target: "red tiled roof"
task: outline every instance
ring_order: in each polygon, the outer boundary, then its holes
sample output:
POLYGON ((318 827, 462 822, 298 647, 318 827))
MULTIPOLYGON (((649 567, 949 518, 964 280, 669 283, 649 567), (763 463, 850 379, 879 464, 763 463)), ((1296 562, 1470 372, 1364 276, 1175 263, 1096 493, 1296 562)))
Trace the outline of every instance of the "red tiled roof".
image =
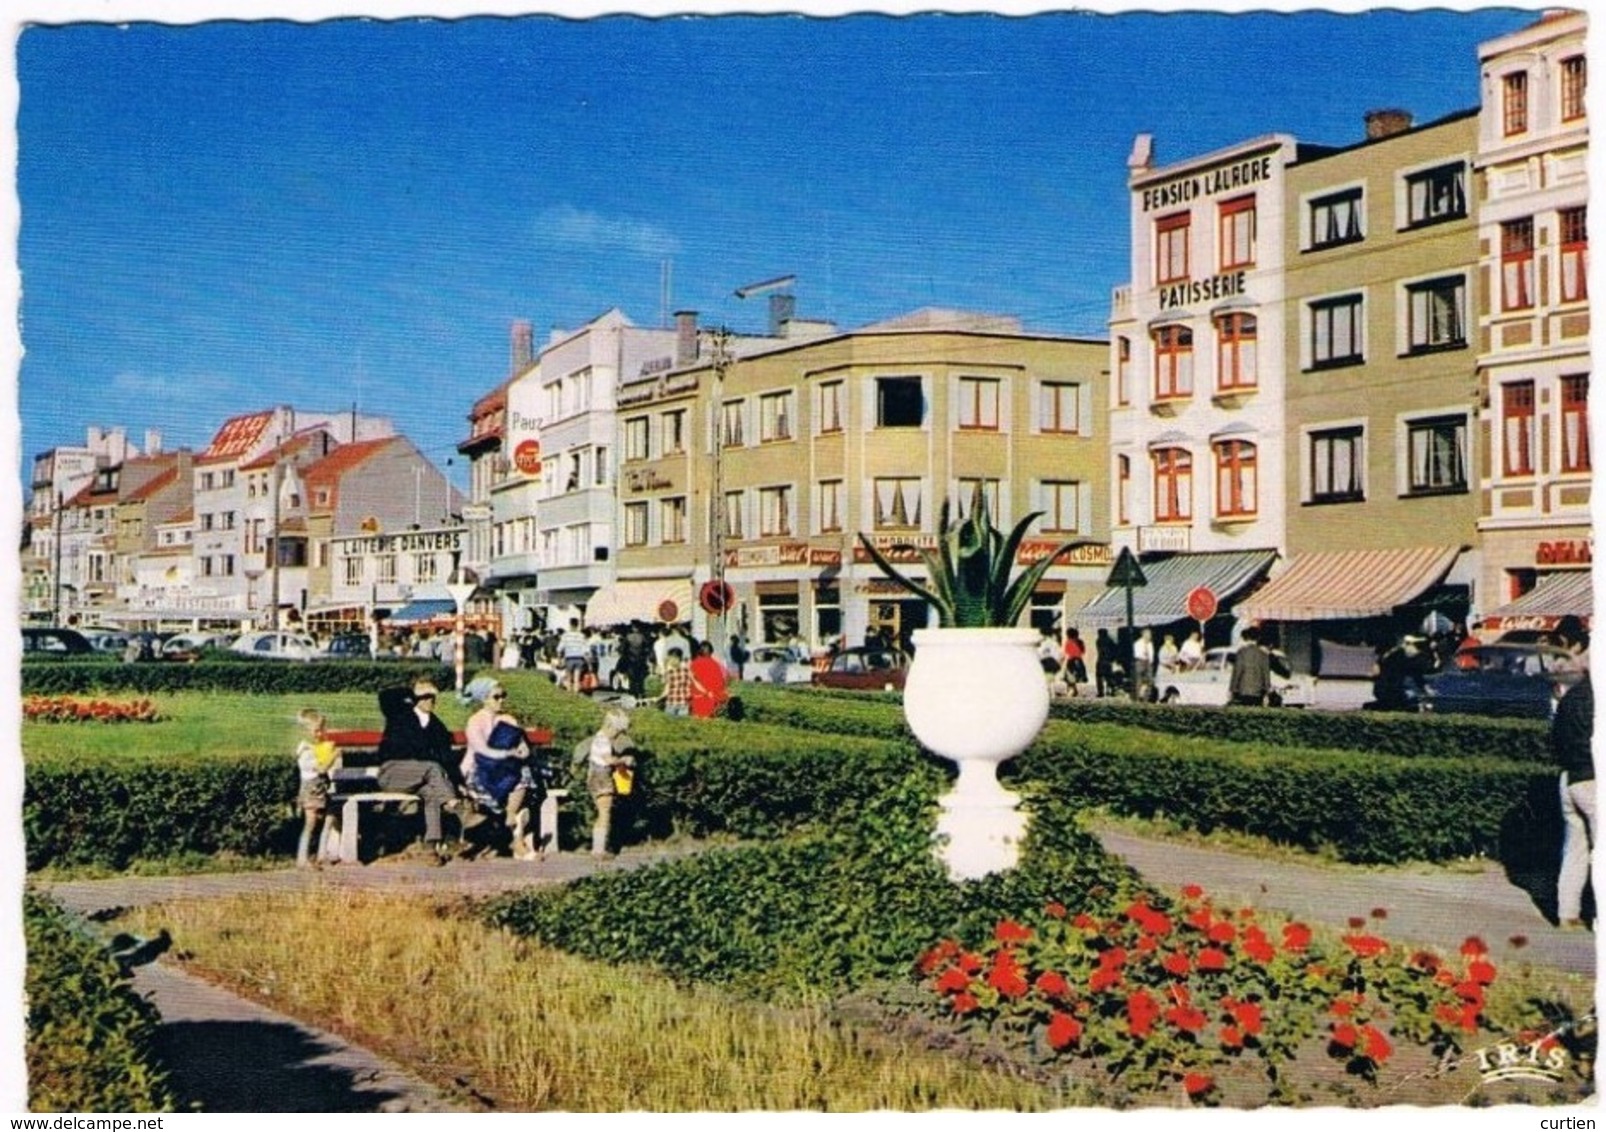
POLYGON ((149 480, 126 496, 122 502, 139 502, 147 500, 179 479, 179 469, 175 463, 149 480))
POLYGON ((322 426, 313 426, 295 435, 278 447, 269 450, 248 463, 241 465, 240 471, 254 470, 272 467, 278 458, 292 456, 312 443, 317 436, 325 431, 322 426))
POLYGON ((386 437, 374 440, 360 441, 338 447, 306 469, 305 478, 309 486, 337 483, 344 474, 381 452, 400 438, 386 437))
POLYGON ((274 416, 271 410, 232 417, 221 426, 206 449, 198 458, 198 462, 211 462, 237 458, 247 453, 259 442, 274 416))
POLYGON ((162 525, 166 525, 182 523, 193 523, 195 514, 192 506, 185 509, 174 516, 170 519, 165 521, 162 525))

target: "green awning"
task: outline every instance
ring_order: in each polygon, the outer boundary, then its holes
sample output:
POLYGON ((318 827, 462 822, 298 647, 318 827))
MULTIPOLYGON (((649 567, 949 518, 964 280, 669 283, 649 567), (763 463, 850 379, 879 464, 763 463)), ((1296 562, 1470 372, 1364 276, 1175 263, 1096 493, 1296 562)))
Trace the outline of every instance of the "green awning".
MULTIPOLYGON (((1185 604, 1188 593, 1200 585, 1210 588, 1223 607, 1242 589, 1263 577, 1277 556, 1275 550, 1188 553, 1141 565, 1148 584, 1133 590, 1133 622, 1135 626, 1160 625, 1188 618, 1185 604)), ((1118 628, 1126 625, 1126 590, 1120 586, 1107 589, 1072 616, 1073 623, 1085 628, 1118 628)))

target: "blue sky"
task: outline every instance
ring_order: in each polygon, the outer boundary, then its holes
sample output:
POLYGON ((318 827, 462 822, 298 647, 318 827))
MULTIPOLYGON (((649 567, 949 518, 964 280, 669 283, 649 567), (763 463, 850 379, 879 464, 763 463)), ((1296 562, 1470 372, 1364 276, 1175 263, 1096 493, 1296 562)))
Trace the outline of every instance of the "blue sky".
POLYGON ((1103 336, 1111 288, 1128 279, 1124 164, 1135 133, 1152 132, 1162 164, 1275 130, 1327 145, 1359 141, 1365 109, 1400 105, 1425 121, 1478 103, 1477 43, 1533 21, 1531 9, 1404 12, 880 17, 550 18, 28 27, 18 40, 22 455, 82 441, 87 424, 161 429, 167 446, 202 445, 227 415, 276 403, 387 414, 439 464, 454 454, 473 401, 507 375, 509 322, 572 327, 616 304, 642 326, 660 323, 662 262, 672 260, 672 303, 743 331, 764 328, 764 299, 735 300, 736 286, 795 273, 799 313, 853 326, 932 304, 1019 314, 1033 330, 1103 336))

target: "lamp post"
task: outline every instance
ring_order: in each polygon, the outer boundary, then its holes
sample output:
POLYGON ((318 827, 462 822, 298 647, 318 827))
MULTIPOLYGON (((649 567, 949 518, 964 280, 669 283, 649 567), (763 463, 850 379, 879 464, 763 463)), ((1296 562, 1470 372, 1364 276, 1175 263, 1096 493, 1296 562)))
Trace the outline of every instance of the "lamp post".
POLYGON ((478 586, 475 582, 466 580, 467 571, 460 565, 454 567, 455 581, 446 587, 455 605, 454 658, 455 688, 460 694, 464 686, 465 664, 465 604, 478 586))

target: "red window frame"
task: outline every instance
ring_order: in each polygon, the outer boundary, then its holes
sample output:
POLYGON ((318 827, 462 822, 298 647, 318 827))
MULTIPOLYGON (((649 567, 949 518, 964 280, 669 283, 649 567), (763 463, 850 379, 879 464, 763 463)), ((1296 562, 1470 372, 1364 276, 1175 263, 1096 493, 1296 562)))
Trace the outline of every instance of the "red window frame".
POLYGON ((1561 471, 1571 473, 1590 471, 1592 467, 1589 447, 1588 424, 1588 395, 1589 375, 1566 375, 1560 378, 1561 446, 1561 471), (1571 440, 1572 436, 1578 438, 1575 445, 1571 440))
POLYGON ((1130 523, 1131 457, 1126 455, 1119 455, 1117 459, 1117 524, 1126 525, 1130 523))
POLYGON ((1254 193, 1222 202, 1218 207, 1219 237, 1219 254, 1218 261, 1222 271, 1253 267, 1256 259, 1256 198, 1254 193), (1247 225, 1246 244, 1246 259, 1236 259, 1239 225, 1247 225))
POLYGON ((1581 301, 1587 298, 1588 242, 1586 206, 1559 210, 1558 219, 1561 264, 1560 297, 1563 302, 1581 301))
POLYGON ((1214 445, 1217 475, 1217 515, 1224 517, 1252 517, 1258 513, 1258 487, 1245 491, 1245 471, 1256 474, 1258 469, 1256 446, 1248 441, 1238 440, 1225 440, 1214 445))
POLYGON ((1184 399, 1192 396, 1193 390, 1192 360, 1193 354, 1193 333, 1191 328, 1179 323, 1158 327, 1153 333, 1155 357, 1155 399, 1160 400, 1184 399), (1184 375, 1184 360, 1187 364, 1184 375))
POLYGON ((1117 338, 1116 400, 1118 405, 1130 405, 1131 338, 1122 336, 1117 338))
POLYGON ((1504 75, 1502 82, 1502 113, 1503 135, 1509 137, 1524 133, 1528 128, 1528 75, 1526 71, 1517 71, 1504 75))
POLYGON ((1155 267, 1156 283, 1161 285, 1190 279, 1190 259, 1191 213, 1184 212, 1160 218, 1155 221, 1155 267), (1174 251, 1180 249, 1180 259, 1179 270, 1173 270, 1174 251))
POLYGON ((1502 311, 1530 310, 1534 304, 1534 220, 1530 217, 1501 223, 1501 277, 1502 311))
POLYGON ((1576 55, 1561 61, 1560 67, 1561 81, 1561 117, 1564 122, 1584 118, 1586 113, 1587 64, 1585 55, 1576 55))
POLYGON ((1236 391, 1256 388, 1258 381, 1258 357, 1246 367, 1244 363, 1244 348, 1247 343, 1254 350, 1258 334, 1257 316, 1246 312, 1234 312, 1222 316, 1216 320, 1218 348, 1218 388, 1223 391, 1236 391))
POLYGON ((1504 474, 1508 476, 1529 476, 1534 474, 1535 418, 1535 383, 1530 380, 1505 384, 1501 391, 1501 430, 1504 474))
POLYGON ((1186 448, 1159 448, 1152 453, 1154 472, 1154 514, 1156 522, 1171 522, 1192 521, 1192 455, 1186 448), (1187 488, 1186 493, 1178 489, 1185 481, 1187 488))

